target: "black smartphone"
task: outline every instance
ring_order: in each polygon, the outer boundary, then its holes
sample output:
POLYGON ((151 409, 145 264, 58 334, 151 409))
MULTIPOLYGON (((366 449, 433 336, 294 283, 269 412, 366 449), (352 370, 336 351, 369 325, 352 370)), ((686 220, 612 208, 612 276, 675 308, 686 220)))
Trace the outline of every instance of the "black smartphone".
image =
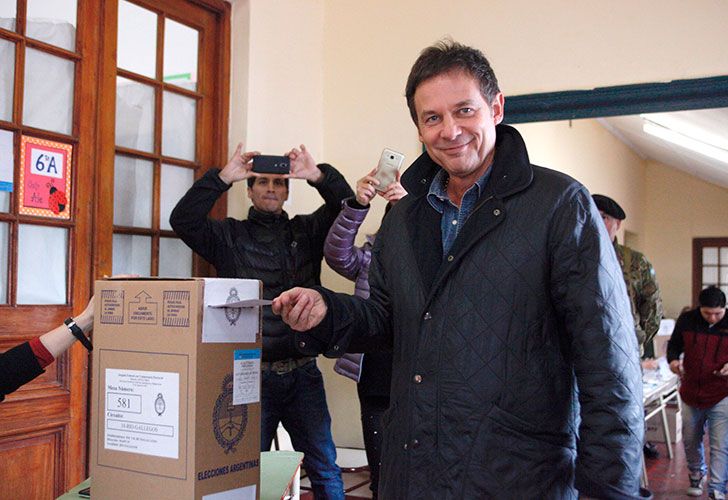
POLYGON ((290 173, 290 159, 286 156, 264 155, 258 155, 253 157, 253 164, 252 171, 257 173, 274 174, 285 175, 290 173))

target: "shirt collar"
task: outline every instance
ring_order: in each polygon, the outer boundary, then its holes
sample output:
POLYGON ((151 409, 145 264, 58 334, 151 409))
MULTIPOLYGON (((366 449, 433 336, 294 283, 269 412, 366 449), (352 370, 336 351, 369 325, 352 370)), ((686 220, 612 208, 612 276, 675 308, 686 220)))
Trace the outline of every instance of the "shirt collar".
MULTIPOLYGON (((446 181, 450 178, 444 169, 440 168, 430 185, 427 198, 431 205, 441 213, 442 210, 439 203, 450 202, 447 192, 447 186, 446 181)), ((466 194, 475 189, 476 199, 479 199, 489 178, 492 171, 492 164, 479 179, 476 180, 475 184, 466 191, 466 194)))

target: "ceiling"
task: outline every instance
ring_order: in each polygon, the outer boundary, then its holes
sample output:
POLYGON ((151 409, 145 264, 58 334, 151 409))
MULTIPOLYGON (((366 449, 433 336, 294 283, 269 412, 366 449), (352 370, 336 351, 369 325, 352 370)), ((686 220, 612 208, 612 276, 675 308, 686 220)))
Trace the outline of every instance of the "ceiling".
POLYGON ((669 120, 672 124, 676 124, 681 129, 686 128, 690 130, 693 137, 709 139, 712 144, 718 145, 728 151, 728 108, 711 109, 600 118, 598 120, 607 130, 642 158, 656 161, 683 171, 711 183, 728 188, 728 164, 722 162, 643 132, 643 118, 665 121, 669 120))

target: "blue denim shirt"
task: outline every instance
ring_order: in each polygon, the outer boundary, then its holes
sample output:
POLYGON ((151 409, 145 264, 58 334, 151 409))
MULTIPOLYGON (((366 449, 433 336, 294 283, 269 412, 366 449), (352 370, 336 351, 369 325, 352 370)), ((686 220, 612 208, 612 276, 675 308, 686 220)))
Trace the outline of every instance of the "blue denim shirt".
POLYGON ((441 227, 443 258, 446 257, 458 234, 460 228, 465 222, 475 206, 490 176, 491 170, 490 166, 486 171, 463 196, 459 210, 448 197, 446 186, 446 181, 449 177, 443 168, 437 173, 432 182, 426 199, 434 209, 442 214, 441 221, 441 227))

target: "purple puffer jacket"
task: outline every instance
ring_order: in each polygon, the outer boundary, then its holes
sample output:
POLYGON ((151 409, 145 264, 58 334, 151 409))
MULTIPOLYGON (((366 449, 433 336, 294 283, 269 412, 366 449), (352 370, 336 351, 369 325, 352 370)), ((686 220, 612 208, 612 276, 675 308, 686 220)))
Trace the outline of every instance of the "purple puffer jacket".
POLYGON ((374 236, 367 236, 367 242, 361 247, 355 247, 355 238, 359 229, 368 213, 370 207, 362 208, 354 208, 350 204, 354 199, 347 199, 342 202, 342 209, 329 230, 324 246, 324 254, 327 264, 336 272, 346 278, 355 282, 355 295, 367 299, 369 295, 368 271, 371 260, 371 252, 374 236))
MULTIPOLYGON (((352 198, 342 201, 342 209, 332 225, 325 241, 324 254, 327 263, 335 271, 346 278, 355 282, 355 295, 367 299, 369 294, 368 272, 371 259, 371 251, 374 236, 367 236, 367 240, 362 247, 355 246, 355 238, 361 225, 368 214, 369 208, 353 208, 349 202, 356 203, 352 198)), ((363 355, 358 353, 347 353, 337 360, 333 370, 357 382, 361 381, 363 355)))

